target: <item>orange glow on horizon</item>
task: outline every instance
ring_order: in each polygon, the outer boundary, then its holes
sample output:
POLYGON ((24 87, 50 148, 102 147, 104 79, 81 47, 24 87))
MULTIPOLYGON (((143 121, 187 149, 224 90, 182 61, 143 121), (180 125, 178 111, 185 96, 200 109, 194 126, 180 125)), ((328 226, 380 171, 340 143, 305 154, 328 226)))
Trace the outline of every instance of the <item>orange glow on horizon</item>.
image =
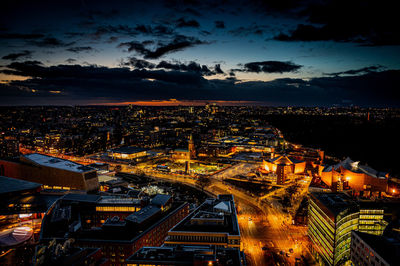
POLYGON ((264 102, 254 101, 236 101, 214 100, 184 100, 171 99, 167 100, 156 100, 142 101, 120 102, 95 103, 92 105, 104 105, 111 106, 116 105, 120 106, 127 105, 152 106, 176 106, 180 105, 187 106, 200 106, 204 105, 208 103, 215 103, 226 106, 237 105, 246 105, 259 104, 264 102))

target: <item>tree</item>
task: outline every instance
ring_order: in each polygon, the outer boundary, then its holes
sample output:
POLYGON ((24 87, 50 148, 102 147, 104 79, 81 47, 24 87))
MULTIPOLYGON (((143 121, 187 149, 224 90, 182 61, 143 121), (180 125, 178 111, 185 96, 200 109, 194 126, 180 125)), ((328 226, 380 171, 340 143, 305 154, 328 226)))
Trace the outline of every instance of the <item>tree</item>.
POLYGON ((196 181, 196 185, 200 187, 201 187, 202 191, 204 191, 204 188, 210 185, 211 183, 211 179, 208 177, 199 177, 196 181))

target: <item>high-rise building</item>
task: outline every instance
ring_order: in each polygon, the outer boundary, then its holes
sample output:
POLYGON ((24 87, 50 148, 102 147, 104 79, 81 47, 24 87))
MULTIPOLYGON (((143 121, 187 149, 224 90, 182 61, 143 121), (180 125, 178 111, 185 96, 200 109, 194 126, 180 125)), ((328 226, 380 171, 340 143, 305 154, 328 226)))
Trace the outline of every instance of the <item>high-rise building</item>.
POLYGON ((312 243, 312 251, 321 263, 327 265, 340 265, 350 259, 350 253, 351 231, 353 230, 377 235, 381 235, 387 223, 383 220, 384 214, 384 210, 380 207, 378 207, 371 203, 363 203, 355 201, 344 193, 310 193, 308 216, 308 235, 312 243))

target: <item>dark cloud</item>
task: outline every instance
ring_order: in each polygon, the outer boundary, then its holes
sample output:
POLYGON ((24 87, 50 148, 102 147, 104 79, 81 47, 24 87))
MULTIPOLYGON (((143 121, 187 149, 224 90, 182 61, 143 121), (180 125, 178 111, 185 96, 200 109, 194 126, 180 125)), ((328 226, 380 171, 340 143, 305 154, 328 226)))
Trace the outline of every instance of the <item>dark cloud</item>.
POLYGON ((14 61, 18 59, 25 58, 30 58, 32 54, 32 52, 33 51, 25 50, 18 53, 11 53, 2 57, 2 59, 14 61))
POLYGON ((101 39, 104 35, 109 34, 115 34, 131 36, 135 36, 139 33, 136 29, 126 25, 118 24, 120 25, 105 25, 99 26, 97 27, 95 32, 91 34, 92 38, 97 39, 101 39))
POLYGON ((160 68, 173 70, 180 71, 186 71, 199 73, 202 75, 208 76, 216 74, 216 72, 211 70, 210 69, 209 67, 205 65, 201 65, 193 61, 186 64, 178 62, 173 63, 165 61, 162 61, 155 67, 160 68))
POLYGON ((64 61, 71 64, 76 62, 78 60, 71 58, 67 59, 64 61))
POLYGON ((65 42, 59 39, 52 37, 47 37, 40 40, 32 41, 29 42, 29 44, 40 47, 48 47, 52 48, 59 47, 66 47, 75 44, 75 42, 65 42))
POLYGON ((274 39, 282 41, 321 41, 330 40, 342 42, 352 42, 368 46, 395 45, 400 45, 400 29, 397 25, 398 19, 397 3, 394 1, 357 1, 332 0, 328 1, 304 2, 302 8, 296 15, 307 18, 309 24, 300 24, 293 30, 289 32, 283 32, 277 35, 274 39))
POLYGON ((133 57, 129 57, 127 61, 125 61, 120 65, 125 66, 131 66, 135 68, 136 69, 153 69, 155 66, 156 65, 148 61, 141 59, 140 59, 133 57))
POLYGON ((89 20, 96 21, 94 20, 103 19, 110 19, 118 17, 119 13, 120 14, 119 10, 115 9, 107 10, 88 10, 90 9, 80 12, 80 16, 81 16, 89 20))
POLYGON ((178 71, 193 72, 199 73, 204 76, 209 76, 217 74, 224 74, 220 66, 220 64, 216 64, 214 68, 211 68, 205 65, 201 65, 197 63, 192 61, 188 63, 183 63, 178 61, 170 62, 164 60, 158 63, 157 65, 153 63, 146 60, 135 58, 137 57, 130 57, 121 63, 121 66, 130 66, 136 69, 162 69, 178 71))
POLYGON ((214 68, 216 73, 219 74, 224 74, 224 73, 221 68, 220 65, 221 64, 216 64, 214 68))
POLYGON ((330 73, 325 73, 325 75, 333 76, 348 75, 355 75, 364 74, 368 73, 375 72, 383 68, 383 66, 368 66, 370 67, 366 67, 358 69, 349 70, 340 72, 330 73))
POLYGON ((216 28, 223 29, 225 28, 225 24, 224 21, 218 20, 219 21, 214 21, 215 25, 216 28))
POLYGON ((191 19, 193 20, 185 20, 185 18, 181 17, 183 18, 179 18, 176 22, 176 27, 180 28, 187 27, 199 28, 200 26, 199 22, 195 20, 191 19))
POLYGON ((65 50, 76 53, 85 52, 95 51, 94 50, 92 47, 88 46, 81 46, 79 47, 72 47, 65 50))
POLYGON ((142 42, 133 41, 131 42, 125 42, 120 44, 119 47, 127 47, 129 52, 135 52, 139 54, 144 56, 144 58, 149 59, 156 59, 168 53, 179 51, 187 48, 202 44, 206 44, 207 42, 202 41, 194 37, 190 37, 182 35, 177 35, 171 42, 167 43, 160 43, 154 50, 147 48, 147 45, 142 42))
POLYGON ((206 36, 211 35, 211 32, 204 30, 202 30, 198 33, 202 35, 202 36, 206 36))
POLYGON ((181 12, 186 13, 190 15, 198 16, 202 16, 201 13, 192 8, 186 8, 181 12))
POLYGON ((229 33, 235 36, 239 36, 244 37, 251 35, 263 35, 264 32, 270 28, 267 26, 252 24, 252 25, 245 27, 242 26, 229 31, 229 33))
POLYGON ((118 41, 119 38, 115 36, 111 36, 111 38, 110 36, 106 42, 109 43, 113 43, 117 41, 118 41))
POLYGON ((44 37, 44 35, 42 34, 30 34, 12 33, 3 33, 5 34, 0 34, 0 39, 20 39, 24 40, 31 39, 39 39, 44 37))
POLYGON ((288 62, 278 61, 264 61, 260 62, 251 62, 244 64, 242 69, 237 69, 234 71, 253 72, 258 73, 262 72, 267 73, 280 73, 291 72, 295 72, 301 68, 302 66, 289 61, 288 62))
POLYGON ((171 28, 171 27, 163 25, 150 25, 138 24, 134 29, 139 33, 146 35, 162 36, 167 35, 174 34, 174 29, 171 28))
POLYGON ((1 73, 19 75, 32 78, 21 81, 16 80, 6 84, 1 84, 0 96, 6 104, 35 104, 61 101, 74 104, 104 101, 124 102, 138 100, 160 100, 173 98, 191 100, 231 100, 262 101, 268 104, 277 105, 328 106, 345 102, 361 106, 394 106, 399 107, 400 99, 400 93, 396 85, 400 83, 400 70, 389 70, 351 76, 338 76, 314 78, 307 80, 286 78, 265 82, 259 81, 239 82, 233 77, 223 80, 208 80, 203 78, 201 73, 194 71, 129 69, 124 67, 112 68, 97 66, 64 65, 46 66, 37 61, 11 62, 1 73), (58 94, 51 93, 59 90, 58 94))
POLYGON ((64 33, 65 36, 69 38, 80 37, 86 35, 85 33, 81 32, 68 32, 64 33))

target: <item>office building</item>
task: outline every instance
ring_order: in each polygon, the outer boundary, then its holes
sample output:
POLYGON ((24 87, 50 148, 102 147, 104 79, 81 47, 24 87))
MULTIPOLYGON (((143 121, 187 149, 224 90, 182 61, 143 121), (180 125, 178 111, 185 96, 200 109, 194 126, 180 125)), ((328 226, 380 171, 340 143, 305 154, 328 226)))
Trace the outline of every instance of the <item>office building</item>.
POLYGON ((329 265, 340 265, 350 259, 350 252, 351 232, 352 230, 369 233, 377 235, 381 235, 387 223, 383 220, 384 214, 384 210, 380 207, 375 206, 373 203, 366 203, 356 202, 344 193, 316 193, 310 193, 308 216, 308 235, 312 243, 312 250, 316 257, 322 264, 329 265))

